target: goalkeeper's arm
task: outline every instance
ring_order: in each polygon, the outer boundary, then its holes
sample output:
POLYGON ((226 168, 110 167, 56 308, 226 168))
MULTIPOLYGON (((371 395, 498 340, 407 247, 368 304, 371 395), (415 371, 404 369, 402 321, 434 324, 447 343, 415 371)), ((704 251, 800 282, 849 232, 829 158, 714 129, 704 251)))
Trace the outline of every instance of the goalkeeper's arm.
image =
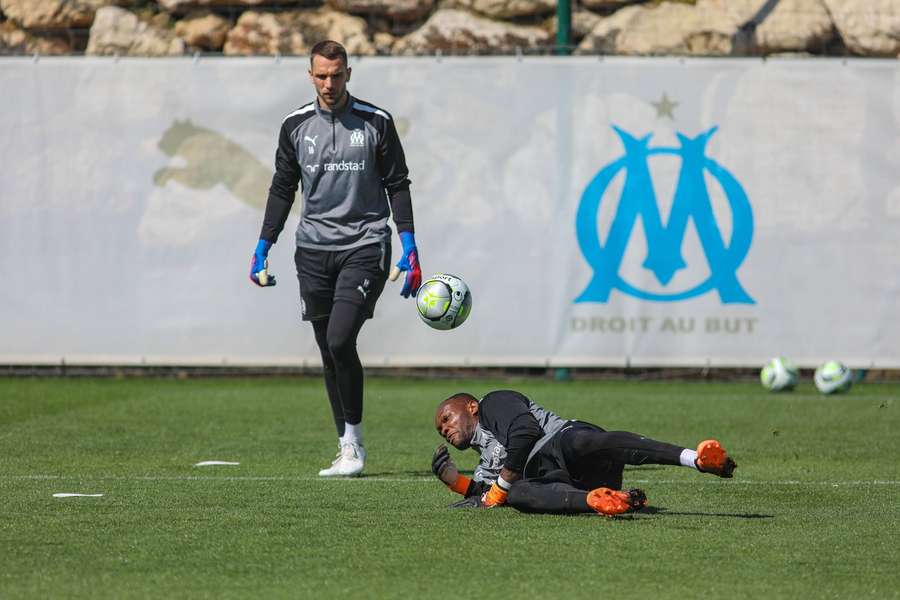
MULTIPOLYGON (((502 404, 498 401, 493 403, 488 407, 492 411, 485 416, 492 417, 496 423, 493 428, 501 434, 496 437, 506 446, 507 456, 497 479, 483 496, 482 500, 485 507, 499 506, 505 504, 512 484, 521 478, 529 455, 535 444, 542 436, 542 429, 532 414, 520 405, 508 403, 502 404)), ((481 403, 484 406, 486 400, 481 403)))
POLYGON ((475 481, 460 473, 452 459, 446 446, 442 444, 436 450, 433 456, 432 463, 432 471, 448 488, 457 493, 466 497, 480 496, 490 488, 490 484, 482 481, 475 481))

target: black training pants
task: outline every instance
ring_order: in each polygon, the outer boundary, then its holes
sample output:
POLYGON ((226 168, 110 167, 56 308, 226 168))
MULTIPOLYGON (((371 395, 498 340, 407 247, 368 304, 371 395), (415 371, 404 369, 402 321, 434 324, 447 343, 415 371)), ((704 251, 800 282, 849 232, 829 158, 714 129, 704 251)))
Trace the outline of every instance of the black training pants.
POLYGON ((340 251, 318 250, 298 247, 294 254, 301 297, 301 318, 312 322, 323 365, 324 378, 338 436, 343 436, 346 423, 356 425, 362 421, 364 373, 357 351, 357 338, 366 319, 373 317, 375 304, 383 290, 387 278, 391 249, 389 240, 340 251))
POLYGON ((338 301, 333 304, 330 318, 312 321, 315 337, 322 358, 324 379, 338 436, 343 436, 346 422, 355 425, 362 421, 364 379, 363 368, 357 352, 357 337, 366 318, 360 306, 338 301))
POLYGON ((619 431, 608 432, 596 426, 587 423, 575 422, 562 429, 541 451, 553 456, 554 461, 560 467, 542 472, 535 477, 528 477, 513 484, 507 499, 507 504, 523 512, 567 514, 572 513, 593 512, 586 502, 587 492, 598 487, 621 489, 624 465, 660 464, 667 465, 680 465, 680 454, 685 448, 650 439, 634 433, 619 431))

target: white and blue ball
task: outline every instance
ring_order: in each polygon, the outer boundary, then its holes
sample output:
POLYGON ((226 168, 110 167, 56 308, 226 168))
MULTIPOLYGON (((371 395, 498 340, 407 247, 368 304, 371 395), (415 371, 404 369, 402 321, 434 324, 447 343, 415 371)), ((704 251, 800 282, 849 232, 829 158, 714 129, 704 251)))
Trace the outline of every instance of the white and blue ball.
POLYGON ((791 361, 783 357, 775 357, 766 363, 760 371, 760 379, 761 383, 765 389, 775 392, 780 391, 788 391, 794 388, 798 380, 798 369, 791 361))
POLYGON ((839 361, 828 361, 818 367, 814 374, 814 382, 817 389, 824 394, 829 394, 845 392, 851 387, 853 374, 851 369, 839 361))
POLYGON ((440 330, 447 330, 456 328, 466 320, 471 312, 472 296, 467 284, 459 277, 451 274, 437 273, 421 284, 416 296, 417 311, 421 319, 432 328, 440 330))

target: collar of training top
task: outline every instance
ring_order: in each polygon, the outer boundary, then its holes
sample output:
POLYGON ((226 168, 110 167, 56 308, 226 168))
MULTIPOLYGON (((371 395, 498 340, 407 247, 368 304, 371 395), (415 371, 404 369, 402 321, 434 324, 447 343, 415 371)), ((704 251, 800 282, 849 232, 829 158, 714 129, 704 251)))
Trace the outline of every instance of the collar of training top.
POLYGON ((318 115, 323 116, 328 116, 330 115, 339 116, 350 110, 354 103, 354 99, 348 90, 346 93, 347 97, 346 103, 340 109, 333 111, 324 110, 320 105, 319 98, 316 96, 315 103, 315 108, 318 115))
POLYGON ((478 423, 468 444, 473 447, 480 448, 484 447, 487 442, 487 434, 482 427, 480 423, 478 423))

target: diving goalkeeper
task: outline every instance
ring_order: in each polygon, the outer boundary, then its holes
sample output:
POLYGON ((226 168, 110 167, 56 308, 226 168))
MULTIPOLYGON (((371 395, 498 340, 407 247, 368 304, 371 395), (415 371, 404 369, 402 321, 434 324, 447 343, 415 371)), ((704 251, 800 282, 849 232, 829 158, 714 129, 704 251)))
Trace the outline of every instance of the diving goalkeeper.
POLYGON ((458 393, 441 402, 436 411, 434 424, 440 435, 457 449, 476 449, 481 459, 471 479, 459 473, 445 445, 440 445, 433 455, 432 470, 445 485, 468 499, 459 504, 486 508, 507 505, 524 512, 565 514, 594 512, 611 516, 639 509, 647 505, 646 495, 639 489, 621 491, 624 465, 660 464, 685 467, 727 478, 732 478, 736 465, 717 440, 706 440, 693 450, 622 431, 608 431, 587 422, 563 419, 534 403, 521 393, 504 390, 489 393, 479 401, 468 393, 458 393))

